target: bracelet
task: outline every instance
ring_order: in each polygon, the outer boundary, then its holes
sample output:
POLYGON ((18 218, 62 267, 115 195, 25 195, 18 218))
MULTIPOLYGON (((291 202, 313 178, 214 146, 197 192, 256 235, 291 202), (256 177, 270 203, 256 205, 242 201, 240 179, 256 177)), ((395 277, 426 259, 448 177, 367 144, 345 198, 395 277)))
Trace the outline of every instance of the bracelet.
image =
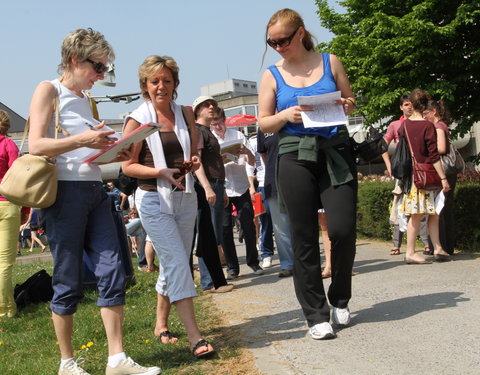
POLYGON ((443 177, 445 178, 441 178, 441 180, 447 180, 447 177, 443 177))

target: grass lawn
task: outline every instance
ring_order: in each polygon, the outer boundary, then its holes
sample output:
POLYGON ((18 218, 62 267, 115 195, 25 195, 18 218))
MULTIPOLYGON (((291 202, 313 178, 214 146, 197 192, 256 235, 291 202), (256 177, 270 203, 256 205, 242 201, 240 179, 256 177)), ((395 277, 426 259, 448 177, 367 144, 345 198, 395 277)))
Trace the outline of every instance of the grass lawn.
MULTIPOLYGON (((195 359, 191 353, 185 331, 173 307, 168 328, 180 338, 176 344, 162 345, 153 335, 156 305, 156 294, 154 287, 158 273, 145 273, 136 271, 136 284, 127 289, 127 303, 125 308, 124 341, 126 353, 143 366, 161 366, 163 374, 258 374, 250 354, 238 347, 236 338, 238 334, 234 327, 226 326, 221 315, 215 307, 210 296, 201 296, 195 299, 195 305, 197 321, 204 336, 213 343, 219 354, 209 361, 195 359)), ((17 314, 16 318, 0 320, 0 374, 11 375, 51 375, 57 373, 60 358, 48 303, 28 306, 17 314)), ((85 295, 75 315, 73 342, 76 358, 84 358, 84 369, 93 375, 105 373, 107 353, 106 339, 96 301, 96 290, 85 290, 85 295)), ((23 282, 34 273, 43 268, 52 275, 52 261, 22 265, 15 265, 14 270, 14 284, 23 282)))

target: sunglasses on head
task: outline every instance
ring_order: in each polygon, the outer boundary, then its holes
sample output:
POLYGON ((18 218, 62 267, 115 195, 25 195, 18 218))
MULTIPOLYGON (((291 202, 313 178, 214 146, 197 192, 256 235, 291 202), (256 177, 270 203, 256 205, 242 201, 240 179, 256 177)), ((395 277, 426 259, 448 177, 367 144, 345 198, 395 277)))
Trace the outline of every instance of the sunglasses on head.
POLYGON ((97 74, 101 74, 106 72, 110 70, 110 66, 104 64, 100 62, 96 62, 88 58, 84 60, 92 64, 94 70, 97 74))
POLYGON ((266 41, 269 46, 275 49, 275 48, 279 48, 286 47, 290 45, 291 41, 295 35, 299 28, 297 28, 290 36, 276 40, 273 40, 269 38, 266 41))

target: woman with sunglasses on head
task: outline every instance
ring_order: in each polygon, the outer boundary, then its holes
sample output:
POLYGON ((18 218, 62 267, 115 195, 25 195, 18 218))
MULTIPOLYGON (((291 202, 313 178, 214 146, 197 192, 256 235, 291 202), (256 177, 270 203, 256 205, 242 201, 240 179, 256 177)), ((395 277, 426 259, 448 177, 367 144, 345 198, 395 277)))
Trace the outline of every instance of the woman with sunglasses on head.
POLYGON ((179 316, 186 328, 188 338, 194 357, 207 357, 215 353, 211 344, 202 337, 196 322, 193 301, 193 297, 197 296, 189 264, 194 228, 197 212, 197 198, 193 184, 193 177, 190 171, 196 171, 200 166, 200 160, 197 154, 197 134, 192 110, 183 107, 175 103, 179 81, 179 69, 174 59, 170 57, 153 55, 146 58, 139 69, 139 80, 144 102, 125 119, 124 135, 128 135, 140 125, 152 122, 163 124, 159 130, 144 141, 136 145, 132 159, 121 164, 124 173, 138 179, 138 187, 135 193, 135 203, 145 230, 152 242, 159 259, 160 271, 156 285, 157 297, 157 313, 154 333, 161 343, 166 344, 175 343, 178 339, 168 329, 168 321, 171 305, 175 305, 179 316))
POLYGON ((353 112, 355 100, 345 70, 337 57, 332 54, 315 52, 312 35, 307 31, 300 15, 291 9, 284 9, 275 13, 270 19, 266 28, 266 43, 281 55, 282 59, 268 68, 262 77, 259 98, 259 120, 262 131, 268 133, 279 132, 278 188, 291 222, 294 257, 294 282, 296 294, 307 321, 313 339, 334 338, 335 334, 329 321, 341 325, 347 325, 350 321, 348 303, 351 297, 351 282, 353 262, 355 257, 357 184, 356 169, 346 126, 304 128, 300 112, 312 110, 312 107, 298 105, 297 96, 311 96, 337 91, 341 91, 341 100, 337 103, 342 105, 346 114, 353 112), (328 299, 332 307, 330 312, 322 280, 320 263, 318 209, 323 206, 327 212, 328 232, 331 243, 332 281, 328 291, 328 299))
MULTIPOLYGON (((98 301, 108 343, 108 362, 106 368, 106 375, 139 374, 155 375, 162 371, 157 367, 147 368, 139 365, 125 355, 123 347, 123 306, 125 302, 125 272, 121 260, 121 249, 111 208, 111 202, 102 186, 101 170, 98 165, 83 162, 86 158, 114 142, 114 131, 106 129, 103 122, 97 125, 91 111, 89 99, 83 90, 90 90, 96 81, 104 79, 104 75, 114 57, 113 49, 102 34, 91 29, 78 29, 67 35, 63 41, 61 51, 60 77, 51 81, 40 82, 33 95, 30 110, 29 153, 56 157, 58 188, 56 202, 41 212, 42 224, 47 234, 54 262, 53 283, 54 295, 51 302, 52 318, 61 354, 60 375, 89 374, 75 362, 72 344, 73 317, 83 293, 83 257, 84 251, 92 262, 94 273, 97 279, 98 301), (54 138, 57 117, 60 133, 54 138)), ((130 149, 123 149, 114 161, 128 160, 133 154, 130 149)))

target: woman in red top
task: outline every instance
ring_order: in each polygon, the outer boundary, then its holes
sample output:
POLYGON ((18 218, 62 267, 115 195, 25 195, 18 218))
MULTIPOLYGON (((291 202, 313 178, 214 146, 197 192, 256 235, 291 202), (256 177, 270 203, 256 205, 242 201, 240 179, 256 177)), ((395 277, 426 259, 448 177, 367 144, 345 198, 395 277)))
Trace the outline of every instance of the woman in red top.
MULTIPOLYGON (((12 281, 12 271, 16 255, 16 247, 20 222, 20 207, 8 201, 4 197, 0 195, 0 318, 7 317, 13 317, 16 313, 16 306, 14 300, 12 281)), ((18 155, 18 148, 11 139, 6 137, 10 124, 8 114, 4 111, 0 111, 0 182, 18 155)))
MULTIPOLYGON (((419 254, 415 253, 416 238, 419 231, 420 220, 425 214, 428 215, 428 228, 430 237, 434 246, 434 258, 438 261, 444 261, 449 260, 450 255, 443 250, 439 240, 439 217, 435 210, 435 198, 440 191, 419 190, 412 181, 411 190, 403 195, 402 209, 405 214, 410 217, 407 228, 407 248, 405 258, 406 264, 424 264, 431 263, 419 254)), ((437 147, 437 137, 434 125, 429 121, 424 120, 423 113, 427 108, 428 102, 431 99, 429 94, 419 89, 415 89, 410 95, 410 100, 413 106, 414 111, 411 117, 405 120, 405 127, 400 130, 399 134, 407 133, 413 155, 418 163, 431 163, 441 178, 442 185, 442 189, 445 193, 451 189, 442 167, 437 147)))

